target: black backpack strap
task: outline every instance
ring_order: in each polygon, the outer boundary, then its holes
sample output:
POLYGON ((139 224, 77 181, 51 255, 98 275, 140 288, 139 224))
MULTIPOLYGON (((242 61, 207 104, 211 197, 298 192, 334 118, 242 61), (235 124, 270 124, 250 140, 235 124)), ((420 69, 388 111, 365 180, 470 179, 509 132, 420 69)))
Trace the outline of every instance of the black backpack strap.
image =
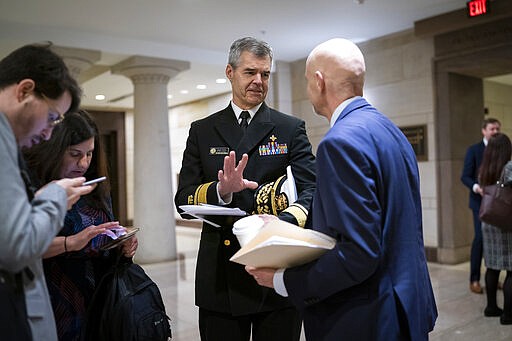
POLYGON ((37 192, 37 188, 33 183, 33 175, 32 173, 26 164, 22 152, 18 148, 18 165, 20 170, 20 174, 24 182, 28 199, 30 200, 31 202, 34 197, 36 190, 37 192))
MULTIPOLYGON (((32 180, 31 173, 25 161, 22 153, 20 149, 18 149, 18 164, 21 176, 25 185, 27 195, 29 202, 33 200, 36 190, 37 192, 37 187, 34 186, 32 180)), ((31 281, 34 279, 34 275, 32 271, 26 266, 22 271, 24 272, 27 278, 31 281)), ((20 271, 18 281, 22 281, 21 272, 20 271)))

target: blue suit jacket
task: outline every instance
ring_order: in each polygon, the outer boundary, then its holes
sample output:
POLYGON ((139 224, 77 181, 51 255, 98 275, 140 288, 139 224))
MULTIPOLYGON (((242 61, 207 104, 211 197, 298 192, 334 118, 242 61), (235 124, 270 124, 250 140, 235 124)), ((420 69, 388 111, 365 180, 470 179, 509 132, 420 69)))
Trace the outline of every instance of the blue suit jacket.
POLYGON ((315 261, 302 266, 286 269, 284 279, 290 298, 303 312, 307 340, 397 340, 400 336, 417 340, 426 340, 437 318, 437 310, 428 272, 422 236, 422 217, 417 162, 410 144, 401 131, 388 119, 367 103, 365 99, 359 98, 348 105, 320 143, 317 153, 317 186, 312 205, 312 228, 336 238, 336 246, 315 261))
POLYGON ((467 150, 464 161, 463 171, 461 176, 461 180, 465 186, 469 187, 469 207, 474 210, 479 211, 481 202, 481 195, 474 192, 472 188, 474 184, 478 183, 478 172, 482 161, 485 148, 483 141, 470 146, 467 150))

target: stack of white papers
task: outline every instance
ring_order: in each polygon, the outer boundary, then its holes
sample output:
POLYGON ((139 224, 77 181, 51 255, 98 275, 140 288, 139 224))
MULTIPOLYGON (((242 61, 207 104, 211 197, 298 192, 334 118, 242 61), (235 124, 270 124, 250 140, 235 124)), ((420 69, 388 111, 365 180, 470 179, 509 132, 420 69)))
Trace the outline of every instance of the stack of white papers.
POLYGON ((246 212, 238 208, 232 208, 207 204, 200 204, 198 205, 182 205, 178 207, 184 211, 183 213, 190 215, 207 223, 216 227, 220 227, 221 226, 211 221, 204 218, 206 216, 245 216, 248 214, 246 212))
POLYGON ((248 214, 246 212, 238 208, 232 208, 207 204, 201 204, 197 205, 184 205, 178 206, 186 213, 192 215, 199 215, 203 216, 208 215, 214 215, 237 216, 244 216, 248 214))
POLYGON ((256 267, 287 268, 307 263, 321 256, 321 255, 335 246, 335 239, 320 232, 308 229, 304 229, 289 223, 276 219, 265 224, 254 238, 239 250, 230 260, 237 263, 256 267))

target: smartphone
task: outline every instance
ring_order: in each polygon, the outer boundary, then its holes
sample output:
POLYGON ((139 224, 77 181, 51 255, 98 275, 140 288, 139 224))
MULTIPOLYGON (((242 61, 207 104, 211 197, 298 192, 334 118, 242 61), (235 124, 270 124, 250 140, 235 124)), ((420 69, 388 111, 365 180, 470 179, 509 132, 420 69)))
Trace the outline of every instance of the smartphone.
POLYGON ((107 179, 106 178, 104 175, 103 177, 101 177, 91 180, 87 181, 82 184, 82 186, 90 185, 96 183, 101 182, 107 179))

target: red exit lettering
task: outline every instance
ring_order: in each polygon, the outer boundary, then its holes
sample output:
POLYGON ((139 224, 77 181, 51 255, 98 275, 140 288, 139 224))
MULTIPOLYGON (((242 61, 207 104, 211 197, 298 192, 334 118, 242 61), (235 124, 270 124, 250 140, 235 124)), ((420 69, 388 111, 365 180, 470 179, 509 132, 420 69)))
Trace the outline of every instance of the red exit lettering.
POLYGON ((486 13, 487 13, 487 0, 475 0, 467 2, 468 14, 471 17, 482 15, 486 13))

